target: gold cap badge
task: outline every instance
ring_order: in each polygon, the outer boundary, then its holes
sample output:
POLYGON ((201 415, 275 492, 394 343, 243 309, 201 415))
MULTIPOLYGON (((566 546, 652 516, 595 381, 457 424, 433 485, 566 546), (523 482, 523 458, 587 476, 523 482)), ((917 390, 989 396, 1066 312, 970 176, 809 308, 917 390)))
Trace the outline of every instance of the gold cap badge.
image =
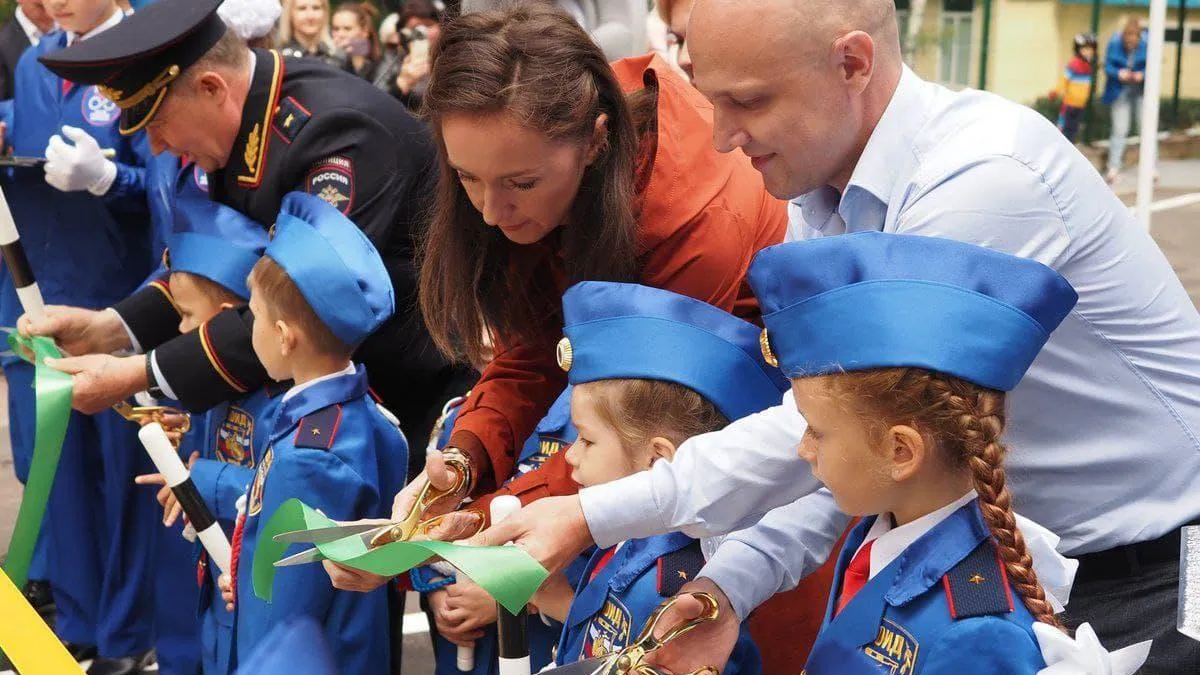
POLYGON ((762 355, 764 359, 770 366, 778 368, 779 363, 771 347, 767 328, 764 328, 760 334, 759 342, 762 355))
POLYGON ((573 363, 573 350, 569 337, 563 337, 557 344, 556 352, 557 362, 559 366, 564 372, 569 372, 573 363))

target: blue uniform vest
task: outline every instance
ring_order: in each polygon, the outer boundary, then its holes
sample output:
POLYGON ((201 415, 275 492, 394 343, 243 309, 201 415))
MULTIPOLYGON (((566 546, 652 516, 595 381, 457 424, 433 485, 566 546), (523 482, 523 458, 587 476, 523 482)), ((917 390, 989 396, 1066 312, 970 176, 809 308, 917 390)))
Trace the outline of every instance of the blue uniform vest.
POLYGON ((864 519, 850 533, 840 556, 825 621, 802 675, 946 675, 968 673, 975 675, 1032 675, 1045 666, 1032 627, 1034 620, 1007 578, 976 500, 960 508, 908 547, 898 558, 872 578, 835 618, 832 614, 845 570, 874 521, 874 517, 864 519))

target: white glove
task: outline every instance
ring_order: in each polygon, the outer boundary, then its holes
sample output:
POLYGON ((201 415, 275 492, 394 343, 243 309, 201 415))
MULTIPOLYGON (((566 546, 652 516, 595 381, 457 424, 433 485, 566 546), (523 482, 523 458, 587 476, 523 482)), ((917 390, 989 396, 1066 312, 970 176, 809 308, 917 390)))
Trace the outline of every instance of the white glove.
POLYGON ((96 140, 81 129, 64 125, 61 132, 75 145, 70 145, 59 135, 52 136, 46 149, 45 179, 48 184, 63 192, 86 190, 97 196, 102 196, 108 192, 117 175, 117 168, 114 162, 105 158, 96 140))
POLYGON ((1033 628, 1047 667, 1039 671, 1037 675, 1131 675, 1137 671, 1147 658, 1152 641, 1144 641, 1110 653, 1101 644, 1091 626, 1086 623, 1079 626, 1073 639, 1057 628, 1036 621, 1033 628))

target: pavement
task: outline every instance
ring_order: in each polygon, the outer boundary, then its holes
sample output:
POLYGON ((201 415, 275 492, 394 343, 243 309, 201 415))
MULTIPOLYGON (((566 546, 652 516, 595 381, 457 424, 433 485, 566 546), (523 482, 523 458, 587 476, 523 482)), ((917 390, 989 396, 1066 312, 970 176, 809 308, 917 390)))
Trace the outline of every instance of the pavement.
MULTIPOLYGON (((1162 161, 1159 166, 1159 179, 1152 204, 1151 233, 1180 277, 1195 304, 1200 308, 1200 160, 1162 161)), ((14 477, 7 428, 7 405, 0 406, 0 550, 6 550, 20 501, 21 487, 14 477)), ((404 670, 408 673, 433 673, 433 658, 428 636, 428 623, 418 609, 416 595, 410 593, 407 605, 409 612, 405 620, 404 670)), ((1113 188, 1126 204, 1132 206, 1136 200, 1136 175, 1129 170, 1114 183, 1113 188)), ((0 401, 7 401, 7 387, 0 377, 0 401)))

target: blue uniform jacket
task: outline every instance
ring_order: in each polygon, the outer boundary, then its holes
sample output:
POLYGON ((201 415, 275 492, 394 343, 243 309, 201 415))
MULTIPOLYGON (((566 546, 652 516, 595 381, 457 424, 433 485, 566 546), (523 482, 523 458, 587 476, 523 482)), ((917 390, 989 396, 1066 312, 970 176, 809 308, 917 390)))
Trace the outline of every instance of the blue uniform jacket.
MULTIPOLYGON (((199 166, 192 163, 182 164, 179 158, 165 152, 154 157, 154 162, 147 166, 147 203, 155 225, 154 246, 156 251, 163 251, 172 232, 183 230, 196 230, 195 224, 226 216, 220 211, 221 207, 210 200, 207 175, 199 166)), ((163 258, 160 254, 156 267, 146 281, 164 278, 168 273, 163 258)), ((220 227, 214 227, 214 232, 222 231, 220 227)))
MULTIPOLYGON (((667 599, 675 595, 683 584, 693 579, 704 563, 698 542, 678 532, 624 542, 595 577, 591 578, 598 564, 609 549, 594 552, 579 583, 556 654, 556 664, 561 665, 588 658, 603 656, 626 647, 636 639, 653 612, 667 599)), ((739 638, 723 673, 727 675, 757 675, 762 672, 761 656, 743 624, 739 638)))
MULTIPOLYGON (((824 623, 802 675, 916 675, 948 675, 966 673, 977 675, 1032 675, 1045 666, 1032 628, 1033 618, 1008 580, 989 530, 982 517, 977 500, 963 506, 908 547, 897 559, 877 574, 855 596, 839 615, 830 617, 838 593, 831 593, 824 623)), ((840 553, 833 588, 841 589, 842 574, 875 520, 866 518, 853 529, 840 553)))
POLYGON ((1146 69, 1148 40, 1147 32, 1143 31, 1141 38, 1137 47, 1131 55, 1124 45, 1122 33, 1118 31, 1111 37, 1105 52, 1104 68, 1106 76, 1105 90, 1102 99, 1103 105, 1111 105, 1126 87, 1135 88, 1140 94, 1144 87, 1144 83, 1121 83, 1118 78, 1119 70, 1126 69, 1144 73, 1146 69), (1131 58, 1133 62, 1131 67, 1130 62, 1131 58))
MULTIPOLYGON (((408 446, 399 430, 381 413, 369 395, 366 370, 360 364, 353 374, 339 375, 296 391, 280 401, 269 429, 268 446, 258 464, 250 489, 237 566, 236 645, 238 660, 246 659, 275 625, 296 615, 309 615, 321 624, 342 675, 374 675, 389 662, 387 587, 366 594, 333 590, 322 566, 315 564, 279 569, 275 579, 273 604, 260 600, 253 593, 252 562, 259 529, 284 501, 296 497, 337 521, 390 517, 393 498, 406 481, 408 446)), ((289 554, 304 549, 298 544, 289 554)))
MULTIPOLYGON (((71 85, 64 91, 63 81, 36 61, 39 56, 65 47, 67 35, 58 30, 45 36, 36 47, 27 50, 19 61, 14 77, 17 95, 14 99, 12 124, 6 135, 15 155, 43 157, 49 138, 67 124, 86 130, 104 148, 114 149, 118 174, 109 192, 102 198, 85 191, 61 193, 45 182, 43 168, 15 168, 8 174, 5 191, 27 255, 46 302, 97 308, 107 307, 134 291, 153 269, 161 252, 153 250, 155 236, 147 207, 145 167, 153 160, 144 132, 125 138, 118 133, 119 109, 93 86, 71 85)), ((10 277, 5 273, 0 282, 0 325, 12 325, 22 312, 10 277)))
MULTIPOLYGON (((236 503, 246 492, 253 479, 256 463, 266 450, 270 423, 286 385, 274 383, 236 401, 221 404, 206 414, 199 446, 200 457, 191 468, 192 481, 228 537, 232 538, 237 517, 236 503)), ((201 623, 201 644, 203 672, 210 675, 229 672, 232 658, 234 614, 227 610, 216 583, 220 570, 210 563, 198 541, 196 547, 197 577, 200 587, 198 611, 201 623)))
MULTIPOLYGON (((570 403, 571 387, 568 387, 552 406, 523 447, 519 460, 517 476, 522 475, 540 466, 553 455, 565 450, 576 437, 577 432, 570 420, 570 403)), ((528 620, 528 638, 532 670, 536 673, 551 662, 553 649, 560 637, 562 625, 553 620, 531 615, 528 620)), ((485 636, 475 642, 475 668, 469 672, 473 675, 496 675, 499 671, 496 627, 492 625, 484 629, 485 636)), ((457 666, 457 646, 437 635, 434 641, 436 664, 436 675, 462 675, 457 666)), ((428 566, 413 570, 411 577, 416 590, 428 592, 455 582, 454 577, 444 577, 428 566)), ((435 441, 438 448, 445 447, 464 398, 456 404, 452 404, 446 412, 443 431, 435 441)), ((578 583, 588 559, 582 556, 566 569, 566 575, 573 585, 578 583)))

